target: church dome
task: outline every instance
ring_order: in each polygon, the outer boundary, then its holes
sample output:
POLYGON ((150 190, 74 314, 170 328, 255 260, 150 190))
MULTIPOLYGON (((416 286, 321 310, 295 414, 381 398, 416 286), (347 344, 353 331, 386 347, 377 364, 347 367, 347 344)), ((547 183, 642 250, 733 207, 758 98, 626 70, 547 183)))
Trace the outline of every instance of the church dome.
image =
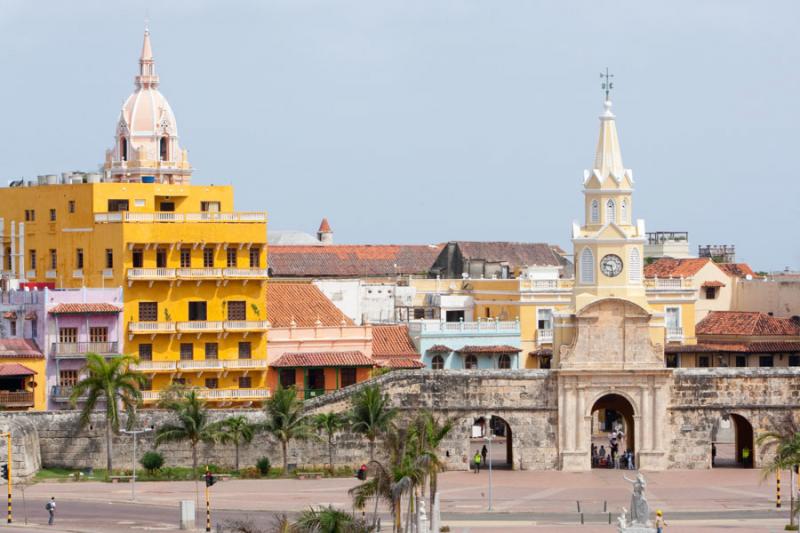
POLYGON ((126 100, 121 110, 120 121, 118 128, 126 133, 130 133, 134 138, 144 136, 148 137, 165 135, 172 136, 178 136, 175 116, 166 98, 154 87, 142 87, 133 92, 126 100))

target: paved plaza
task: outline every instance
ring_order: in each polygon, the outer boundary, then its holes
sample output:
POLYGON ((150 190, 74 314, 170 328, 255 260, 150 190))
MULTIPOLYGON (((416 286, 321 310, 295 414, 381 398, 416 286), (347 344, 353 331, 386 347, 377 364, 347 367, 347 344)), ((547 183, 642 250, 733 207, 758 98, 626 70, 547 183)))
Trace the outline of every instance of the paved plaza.
MULTIPOLYGON (((608 511, 614 518, 622 506, 628 507, 631 490, 623 475, 632 476, 628 471, 598 470, 581 473, 499 471, 493 472, 493 512, 488 511, 488 473, 448 472, 440 477, 444 523, 454 532, 527 531, 551 531, 612 532, 617 528, 608 525, 608 511), (580 526, 579 505, 586 523, 580 526)), ((647 493, 652 509, 662 508, 670 524, 669 532, 782 531, 788 506, 788 486, 784 486, 784 510, 775 510, 773 477, 762 481, 758 470, 716 469, 711 471, 670 471, 647 474, 647 493)), ((48 482, 29 486, 25 493, 29 527, 5 527, 4 530, 36 531, 45 521, 44 502, 53 495, 59 503, 57 525, 45 530, 98 532, 107 531, 177 530, 177 501, 195 498, 194 484, 190 482, 150 482, 137 484, 137 503, 131 503, 130 485, 93 482, 48 482)), ((212 498, 215 522, 247 515, 266 525, 273 512, 297 512, 314 505, 332 505, 347 509, 352 507, 346 490, 359 482, 354 479, 292 480, 241 480, 221 482, 212 488, 212 498)), ((16 522, 22 526, 24 515, 21 491, 15 494, 16 522)))

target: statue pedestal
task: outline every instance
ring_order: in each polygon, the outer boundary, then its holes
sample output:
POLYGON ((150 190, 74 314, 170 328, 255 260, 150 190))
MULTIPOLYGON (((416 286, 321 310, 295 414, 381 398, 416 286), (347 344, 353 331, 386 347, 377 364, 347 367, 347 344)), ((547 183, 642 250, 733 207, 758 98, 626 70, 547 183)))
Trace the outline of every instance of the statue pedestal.
POLYGON ((619 533, 656 533, 656 529, 651 527, 643 526, 628 526, 624 528, 619 528, 619 533))

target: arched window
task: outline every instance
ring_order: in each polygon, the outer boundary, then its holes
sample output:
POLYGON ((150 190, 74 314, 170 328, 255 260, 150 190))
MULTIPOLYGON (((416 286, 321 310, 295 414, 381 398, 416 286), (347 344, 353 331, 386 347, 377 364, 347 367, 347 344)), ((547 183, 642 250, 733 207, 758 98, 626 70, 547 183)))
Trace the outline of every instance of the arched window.
POLYGON ((470 354, 466 356, 465 361, 465 368, 468 369, 477 369, 478 365, 477 357, 472 354, 470 354))
POLYGON ((615 203, 613 199, 609 199, 606 205, 606 223, 612 223, 616 222, 616 214, 615 203))
POLYGON ((628 269, 629 277, 629 281, 634 282, 640 282, 642 277, 642 267, 641 256, 638 248, 632 248, 629 253, 628 269))
POLYGON ((507 354, 503 354, 499 356, 498 364, 498 368, 503 369, 510 369, 511 367, 511 360, 509 355, 507 354))
POLYGON ((592 250, 589 248, 584 248, 580 256, 580 282, 585 283, 594 283, 594 260, 592 250))
POLYGON ((442 370, 444 367, 444 360, 442 356, 440 355, 435 355, 432 357, 431 364, 431 368, 434 370, 442 370))
POLYGON ((627 224, 628 222, 627 201, 628 200, 623 199, 620 206, 621 214, 620 219, 623 224, 627 224))
POLYGON ((128 146, 127 139, 123 137, 123 138, 120 139, 120 159, 123 161, 127 161, 128 157, 128 146))
POLYGON ((596 224, 600 222, 599 207, 599 203, 596 199, 591 202, 591 208, 590 219, 591 223, 596 224))
POLYGON ((168 154, 168 137, 165 136, 160 139, 160 161, 166 161, 169 159, 168 154))

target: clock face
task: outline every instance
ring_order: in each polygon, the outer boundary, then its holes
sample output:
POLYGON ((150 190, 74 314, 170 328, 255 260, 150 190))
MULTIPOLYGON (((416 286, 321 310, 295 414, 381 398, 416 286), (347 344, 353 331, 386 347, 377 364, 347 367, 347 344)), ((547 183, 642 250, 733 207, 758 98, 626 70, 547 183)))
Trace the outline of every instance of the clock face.
POLYGON ((610 254, 603 257, 600 263, 600 268, 603 274, 609 277, 616 277, 622 272, 623 266, 622 260, 618 255, 610 254))

